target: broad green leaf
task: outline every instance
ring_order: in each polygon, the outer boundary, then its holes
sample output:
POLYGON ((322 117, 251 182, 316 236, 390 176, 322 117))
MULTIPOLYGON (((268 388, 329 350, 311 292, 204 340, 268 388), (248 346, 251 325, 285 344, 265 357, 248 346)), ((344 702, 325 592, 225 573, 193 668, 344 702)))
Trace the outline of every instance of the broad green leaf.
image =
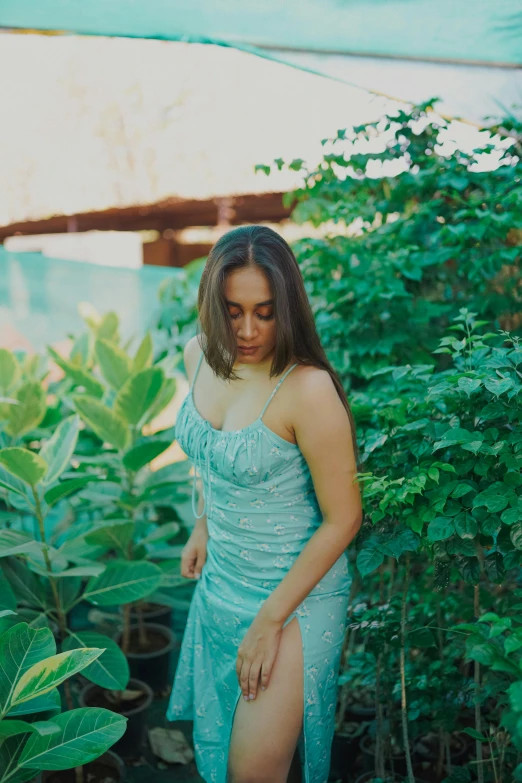
POLYGON ((34 777, 35 770, 23 769, 19 769, 19 760, 27 739, 26 735, 19 734, 14 736, 8 737, 0 744, 0 783, 24 783, 34 777))
POLYGON ((54 574, 54 577, 58 579, 68 579, 76 577, 87 577, 96 576, 102 573, 106 567, 104 563, 92 563, 87 565, 72 567, 58 573, 54 574))
POLYGON ((54 505, 61 500, 82 488, 87 484, 93 481, 99 481, 99 477, 92 475, 94 476, 85 476, 80 478, 65 480, 49 488, 43 498, 50 507, 54 505))
POLYGON ((59 731, 45 737, 34 735, 30 736, 19 759, 19 765, 24 768, 47 770, 61 770, 83 765, 96 759, 112 746, 125 732, 127 719, 109 710, 90 707, 71 710, 53 718, 53 722, 59 727, 59 731))
POLYGON ((22 703, 12 708, 8 714, 9 718, 46 712, 60 713, 61 709, 61 698, 57 688, 45 694, 22 703))
POLYGON ((520 681, 513 683, 507 688, 507 692, 509 696, 510 700, 511 707, 517 712, 522 712, 522 681, 518 680, 520 681))
POLYGON ((132 372, 134 374, 152 365, 153 357, 153 341, 150 332, 147 332, 139 346, 133 361, 132 372))
POLYGON ((106 648, 101 656, 82 671, 83 676, 101 687, 114 690, 124 690, 129 682, 129 666, 126 658, 119 646, 110 638, 101 634, 90 631, 82 631, 76 633, 70 632, 70 636, 66 639, 63 645, 64 649, 68 650, 86 647, 93 647, 106 648))
POLYGON ((71 562, 80 565, 90 565, 92 561, 97 559, 103 552, 104 548, 87 544, 83 535, 65 541, 58 551, 71 562))
POLYGON ((27 534, 10 529, 0 530, 0 559, 17 554, 24 553, 34 553, 42 548, 42 544, 34 540, 27 534))
POLYGON ((478 390, 481 386, 481 380, 476 378, 475 379, 471 378, 463 377, 458 380, 458 389, 463 391, 469 396, 474 392, 478 390))
POLYGON ((50 355, 58 366, 73 380, 76 386, 84 388, 86 393, 91 396, 98 399, 102 397, 105 390, 103 385, 87 371, 74 365, 61 357, 56 350, 47 345, 47 350, 50 355))
POLYGON ((516 651, 522 647, 522 628, 518 628, 511 633, 511 635, 504 640, 504 649, 506 654, 516 651))
POLYGON ((95 349, 96 357, 102 374, 105 379, 113 389, 118 390, 127 380, 131 372, 132 362, 131 358, 118 345, 103 338, 96 339, 95 349))
POLYGON ((455 517, 454 524, 456 533, 463 539, 472 539, 476 537, 478 530, 477 522, 472 515, 466 512, 462 512, 455 517))
POLYGON ((177 388, 177 383, 175 378, 165 377, 159 393, 156 399, 148 411, 144 420, 146 423, 151 421, 162 412, 175 396, 177 388))
POLYGON ((0 660, 2 664, 2 675, 0 679, 0 718, 7 713, 11 704, 14 692, 19 679, 34 665, 56 653, 56 646, 53 635, 49 629, 32 630, 26 623, 20 623, 7 630, 0 638, 0 660))
POLYGON ((467 656, 472 659, 478 661, 478 662, 487 666, 491 666, 496 659, 498 655, 496 648, 491 643, 484 642, 484 643, 472 645, 467 652, 467 656))
POLYGON ((21 368, 14 354, 4 348, 0 348, 0 393, 5 394, 18 383, 21 377, 21 368))
POLYGON ((450 538, 454 532, 454 521, 450 518, 440 516, 442 517, 436 517, 428 523, 427 536, 430 541, 441 541, 450 538))
POLYGON ((30 723, 25 721, 8 719, 0 721, 0 742, 8 737, 26 733, 37 733, 42 736, 54 733, 59 730, 58 726, 50 721, 37 721, 30 723))
POLYGON ((102 650, 95 648, 86 648, 66 651, 49 657, 35 664, 22 675, 15 686, 11 699, 11 705, 15 706, 28 700, 43 695, 57 686, 70 677, 82 670, 102 654, 102 650))
POLYGON ((36 428, 44 418, 46 410, 46 397, 44 389, 38 381, 27 381, 20 386, 17 390, 15 396, 19 403, 18 405, 12 405, 8 407, 8 423, 5 428, 8 435, 18 438, 36 428))
POLYGON ((0 570, 0 609, 4 610, 5 609, 16 610, 16 598, 9 582, 2 570, 0 570))
POLYGON ((38 483, 47 470, 48 466, 44 459, 38 455, 26 449, 18 447, 8 447, 0 450, 0 463, 13 475, 33 487, 38 483))
POLYGON ((96 334, 98 338, 105 338, 115 342, 119 342, 118 328, 119 324, 119 318, 116 312, 110 311, 101 316, 99 323, 96 330, 96 334))
POLYGON ((93 357, 94 341, 92 333, 88 332, 84 332, 75 339, 69 355, 69 360, 70 364, 76 367, 80 367, 85 368, 89 366, 93 357))
POLYGON ((119 450, 126 449, 130 441, 130 431, 124 419, 111 409, 96 399, 80 395, 72 395, 71 399, 81 417, 84 421, 98 436, 103 442, 107 442, 114 446, 119 450))
POLYGON ((136 472, 148 464, 172 445, 169 441, 152 441, 149 443, 144 443, 134 447, 127 451, 123 457, 123 464, 129 470, 136 472))
POLYGON ((162 369, 156 368, 146 368, 129 378, 119 391, 114 402, 114 409, 125 421, 134 426, 138 425, 144 416, 154 403, 162 387, 164 377, 162 369))
POLYGON ((48 470, 42 480, 42 484, 48 487, 56 482, 68 466, 75 449, 78 437, 79 425, 79 417, 74 415, 62 420, 51 437, 44 444, 39 453, 48 466, 48 470))
POLYGON ((522 522, 522 511, 518 507, 514 508, 507 509, 501 514, 500 518, 503 523, 507 525, 512 525, 518 522, 522 522))
POLYGON ((117 563, 108 565, 103 574, 90 580, 86 587, 83 598, 94 605, 107 606, 130 603, 150 595, 161 584, 162 574, 161 569, 152 563, 141 561, 132 562, 118 561, 117 563))
POLYGON ((106 524, 105 526, 97 528, 85 536, 86 543, 93 545, 100 545, 112 549, 116 548, 120 550, 125 554, 129 544, 132 541, 135 527, 134 522, 126 520, 114 520, 114 522, 106 524))
POLYGON ((451 493, 452 498, 458 498, 462 497, 467 494, 474 491, 473 487, 467 484, 463 483, 458 483, 451 493))
POLYGON ((516 549, 522 550, 522 522, 517 522, 511 527, 510 532, 510 537, 513 544, 516 549))
POLYGON ((487 737, 486 737, 476 730, 470 727, 469 727, 462 730, 462 733, 466 733, 467 734, 471 737, 482 742, 488 742, 487 737))
POLYGON ((142 545, 170 539, 178 534, 180 530, 180 524, 177 522, 168 522, 156 526, 154 530, 145 536, 140 542, 142 545))
POLYGON ((384 553, 379 548, 377 544, 374 542, 364 546, 358 554, 356 560, 356 564, 359 571, 363 576, 368 575, 381 565, 384 559, 384 553))
POLYGON ((504 509, 508 504, 508 498, 505 492, 496 492, 494 488, 485 490, 474 497, 472 504, 474 508, 486 506, 489 512, 498 512, 504 509))
POLYGON ((0 565, 4 575, 8 581, 17 600, 24 602, 33 607, 46 608, 45 593, 42 582, 30 571, 26 565, 18 560, 14 556, 9 558, 1 560, 0 565))
POLYGON ((496 396, 498 397, 510 389, 514 386, 514 382, 511 378, 497 379, 491 378, 484 381, 484 384, 487 389, 496 396))
POLYGON ((34 503, 30 489, 27 485, 13 475, 0 464, 0 487, 2 487, 21 496, 30 504, 34 503))

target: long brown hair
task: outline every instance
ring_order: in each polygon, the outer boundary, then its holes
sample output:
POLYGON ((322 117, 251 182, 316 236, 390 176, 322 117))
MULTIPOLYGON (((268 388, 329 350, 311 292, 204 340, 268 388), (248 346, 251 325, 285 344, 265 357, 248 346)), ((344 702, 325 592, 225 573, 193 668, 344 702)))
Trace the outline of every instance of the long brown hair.
POLYGON ((294 356, 301 364, 314 366, 326 370, 330 375, 349 417, 357 466, 360 457, 357 443, 355 421, 339 377, 328 361, 318 336, 312 311, 305 289, 301 272, 292 249, 280 235, 269 227, 256 225, 247 225, 232 229, 222 236, 211 249, 201 278, 198 294, 198 321, 205 338, 204 345, 198 333, 198 339, 207 363, 217 376, 225 380, 239 378, 233 369, 237 354, 236 339, 225 301, 225 282, 228 273, 238 268, 255 265, 265 273, 271 287, 277 328, 275 350, 269 377, 279 376, 294 356))

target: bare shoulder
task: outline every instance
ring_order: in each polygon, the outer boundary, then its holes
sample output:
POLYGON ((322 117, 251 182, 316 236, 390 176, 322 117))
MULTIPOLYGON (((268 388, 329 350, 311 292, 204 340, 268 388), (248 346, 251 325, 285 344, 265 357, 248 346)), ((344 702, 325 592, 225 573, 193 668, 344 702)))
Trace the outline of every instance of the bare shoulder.
POLYGON ((291 403, 292 426, 296 435, 320 428, 326 431, 338 428, 346 434, 350 429, 349 420, 346 409, 338 394, 337 388, 331 376, 327 370, 311 366, 300 365, 289 376, 293 376, 291 388, 288 389, 291 403))
POLYGON ((188 376, 189 383, 192 383, 198 360, 201 353, 201 348, 197 336, 195 335, 188 340, 184 347, 184 352, 183 352, 185 368, 188 376))
POLYGON ((298 365, 291 374, 293 377, 291 390, 294 403, 305 408, 319 404, 329 404, 336 399, 340 402, 335 384, 328 371, 314 366, 298 365))

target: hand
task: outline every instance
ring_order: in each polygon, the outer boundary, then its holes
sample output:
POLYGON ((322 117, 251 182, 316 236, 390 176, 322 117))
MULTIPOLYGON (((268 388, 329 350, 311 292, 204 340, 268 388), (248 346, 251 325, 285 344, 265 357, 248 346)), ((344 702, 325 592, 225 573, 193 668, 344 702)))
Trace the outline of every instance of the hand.
POLYGON ((272 668, 277 655, 282 633, 282 624, 258 614, 245 635, 238 649, 238 654, 236 664, 236 673, 244 698, 255 698, 257 694, 258 683, 264 691, 268 685, 272 668))
POLYGON ((207 552, 208 532, 202 528, 195 528, 185 545, 181 557, 181 575, 187 578, 194 578, 199 579, 206 557, 207 552))

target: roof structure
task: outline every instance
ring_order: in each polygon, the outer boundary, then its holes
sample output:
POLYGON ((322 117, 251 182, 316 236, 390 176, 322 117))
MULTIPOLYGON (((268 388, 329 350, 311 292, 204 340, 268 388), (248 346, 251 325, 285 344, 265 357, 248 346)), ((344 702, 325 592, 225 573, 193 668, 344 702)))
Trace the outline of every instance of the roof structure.
POLYGON ((3 76, 0 158, 2 185, 0 192, 0 227, 48 218, 179 201, 207 201, 226 196, 285 192, 301 184, 302 176, 294 171, 280 170, 269 176, 255 171, 256 164, 268 164, 281 157, 288 161, 298 157, 314 165, 322 155, 321 140, 356 122, 376 120, 388 106, 400 105, 368 94, 365 90, 355 88, 232 49, 196 44, 70 36, 0 35, 0 72, 3 76))

